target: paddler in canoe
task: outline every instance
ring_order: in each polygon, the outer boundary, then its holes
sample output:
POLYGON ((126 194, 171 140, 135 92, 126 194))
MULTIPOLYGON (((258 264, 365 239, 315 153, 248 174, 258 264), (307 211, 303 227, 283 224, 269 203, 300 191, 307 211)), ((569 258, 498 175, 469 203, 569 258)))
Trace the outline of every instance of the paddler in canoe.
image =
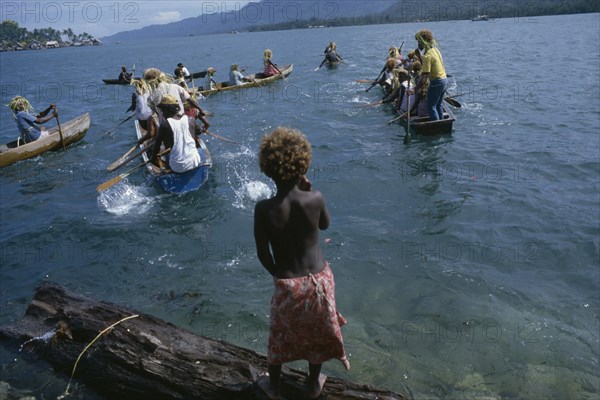
POLYGON ((337 48, 335 42, 330 42, 326 48, 324 52, 325 57, 317 69, 317 70, 321 68, 326 63, 330 66, 336 65, 340 63, 343 59, 337 52, 337 48))
POLYGON ((7 105, 11 111, 13 111, 17 126, 20 133, 20 139, 25 143, 29 143, 48 135, 48 131, 45 127, 40 125, 58 117, 55 104, 51 104, 43 111, 37 114, 34 114, 34 110, 29 101, 24 96, 15 96, 7 105), (52 115, 48 115, 52 109, 53 111, 52 115))
POLYGON ((165 94, 157 106, 160 110, 162 117, 157 136, 150 159, 163 169, 165 165, 159 155, 163 143, 165 149, 170 149, 167 159, 169 168, 176 173, 182 173, 198 167, 202 161, 200 156, 196 148, 200 146, 195 136, 190 131, 190 122, 187 115, 181 114, 183 110, 180 107, 178 99, 173 94, 165 94))
POLYGON ((256 79, 261 79, 276 75, 283 75, 282 71, 278 68, 277 64, 273 63, 272 58, 272 52, 270 49, 266 49, 263 54, 263 62, 264 68, 263 72, 255 75, 256 79))

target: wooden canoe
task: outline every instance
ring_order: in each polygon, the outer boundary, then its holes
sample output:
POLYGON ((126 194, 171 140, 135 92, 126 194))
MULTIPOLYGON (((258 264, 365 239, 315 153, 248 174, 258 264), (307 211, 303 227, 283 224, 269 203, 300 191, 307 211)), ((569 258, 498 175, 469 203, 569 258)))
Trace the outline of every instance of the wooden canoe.
POLYGON ((251 81, 248 82, 241 85, 229 85, 229 81, 225 82, 219 83, 217 89, 207 90, 196 90, 194 94, 200 94, 205 96, 226 91, 228 91, 255 87, 259 87, 281 79, 290 75, 293 69, 293 64, 289 64, 279 69, 283 72, 283 73, 265 78, 256 78, 257 74, 248 75, 248 77, 251 81))
POLYGON ((338 67, 341 62, 342 61, 336 61, 332 62, 326 62, 325 65, 328 69, 334 69, 338 67))
MULTIPOLYGON (((31 158, 51 150, 57 150, 62 148, 61 138, 57 127, 49 129, 49 135, 32 142, 24 144, 18 140, 13 141, 9 143, 0 145, 0 167, 7 166, 19 161, 31 158)), ((74 119, 61 124, 62 134, 65 146, 78 141, 82 139, 85 135, 90 126, 90 117, 88 112, 74 119)))
MULTIPOLYGON (((116 79, 102 79, 103 82, 108 85, 128 85, 132 82, 116 79)), ((142 79, 140 78, 132 78, 135 79, 142 79)))
MULTIPOLYGON (((212 159, 209 151, 205 143, 199 138, 201 146, 197 150, 200 156, 202 164, 198 167, 189 171, 183 173, 165 172, 151 162, 146 163, 146 167, 148 171, 155 179, 165 192, 179 194, 197 190, 204 185, 208 178, 210 169, 212 165, 212 159)), ((135 122, 136 134, 139 141, 147 132, 140 126, 137 120, 135 122)), ((144 162, 147 162, 149 158, 145 151, 142 155, 144 162)), ((142 144, 139 148, 143 148, 142 144)))
MULTIPOLYGON (((410 127, 416 135, 422 135, 451 134, 454 121, 455 121, 455 117, 449 107, 444 104, 443 106, 444 112, 444 118, 440 120, 432 121, 427 117, 410 117, 410 127)), ((401 119, 404 124, 407 124, 407 116, 401 119)))

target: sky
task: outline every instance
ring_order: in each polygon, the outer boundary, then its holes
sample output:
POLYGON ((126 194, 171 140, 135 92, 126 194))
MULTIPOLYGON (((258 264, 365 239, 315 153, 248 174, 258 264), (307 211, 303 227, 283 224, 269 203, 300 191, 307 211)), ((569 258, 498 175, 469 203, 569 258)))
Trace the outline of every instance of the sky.
POLYGON ((0 4, 0 21, 11 20, 30 30, 50 27, 61 31, 70 27, 76 35, 86 32, 98 38, 111 35, 119 32, 132 30, 155 24, 164 24, 203 14, 209 14, 217 12, 238 11, 250 1, 246 0, 236 0, 194 1, 190 0, 178 1, 149 0, 141 1, 120 1, 108 0, 86 1, 63 0, 53 1, 17 1, 3 0, 0 4))

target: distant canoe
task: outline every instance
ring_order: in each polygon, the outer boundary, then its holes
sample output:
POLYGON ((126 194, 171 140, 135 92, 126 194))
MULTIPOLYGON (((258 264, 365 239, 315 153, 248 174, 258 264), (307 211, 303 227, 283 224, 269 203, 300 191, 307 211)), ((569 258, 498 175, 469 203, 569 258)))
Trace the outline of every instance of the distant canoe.
POLYGON ((487 15, 479 15, 471 19, 472 22, 485 21, 491 21, 495 18, 491 18, 487 15))
POLYGON ((228 91, 249 88, 262 86, 281 79, 290 75, 293 69, 293 63, 280 68, 283 74, 279 74, 264 78, 256 78, 256 76, 260 76, 260 74, 254 74, 247 76, 250 81, 241 85, 234 85, 230 86, 228 81, 218 84, 218 89, 206 90, 196 90, 196 94, 200 94, 205 96, 226 91, 228 91))
MULTIPOLYGON (((429 117, 410 117, 410 128, 418 135, 451 134, 455 117, 454 115, 448 106, 444 105, 444 118, 440 120, 431 121, 429 117)), ((407 116, 401 119, 403 123, 407 125, 407 116)))
MULTIPOLYGON (((116 79, 102 79, 105 84, 110 85, 128 85, 132 82, 116 79)), ((142 79, 140 78, 133 78, 136 79, 142 79)))
MULTIPOLYGON (((48 151, 61 149, 62 145, 58 127, 49 129, 49 135, 32 142, 25 144, 20 144, 16 140, 9 143, 0 145, 0 167, 8 166, 16 162, 34 157, 48 151)), ((82 139, 85 135, 90 126, 90 117, 88 112, 74 119, 61 124, 61 129, 65 147, 82 139)))
MULTIPOLYGON (((166 173, 149 161, 146 165, 147 170, 155 179, 165 192, 179 194, 197 190, 204 185, 208 178, 210 169, 212 165, 212 159, 207 147, 204 142, 200 140, 201 147, 197 148, 202 164, 197 168, 181 173, 176 173, 172 172, 166 173)), ((137 120, 135 121, 136 135, 140 140, 147 132, 140 126, 137 120)), ((145 151, 142 156, 145 163, 149 159, 145 151)))

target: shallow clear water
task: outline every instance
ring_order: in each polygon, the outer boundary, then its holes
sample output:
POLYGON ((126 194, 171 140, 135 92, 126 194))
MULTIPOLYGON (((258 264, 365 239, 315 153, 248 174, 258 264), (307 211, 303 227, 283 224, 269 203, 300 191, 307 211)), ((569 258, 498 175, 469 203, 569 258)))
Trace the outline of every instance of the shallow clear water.
MULTIPOLYGON (((0 322, 8 325, 20 319, 38 283, 48 279, 95 298, 114 302, 154 315, 204 335, 216 337, 265 353, 271 281, 256 259, 252 232, 253 204, 273 193, 274 185, 258 170, 256 152, 261 136, 281 124, 301 129, 313 143, 314 162, 308 177, 326 197, 332 218, 331 228, 321 235, 332 240, 323 247, 336 277, 338 306, 349 322, 343 331, 352 367, 347 373, 334 361, 325 365, 328 374, 398 391, 409 391, 417 398, 597 398, 599 391, 599 241, 600 53, 589 40, 599 36, 599 14, 507 19, 474 23, 467 21, 335 28, 199 37, 85 48, 0 54, 3 104, 16 94, 25 94, 39 110, 55 101, 63 121, 89 110, 93 123, 84 141, 64 152, 54 152, 0 170, 1 219, 0 322), (136 72, 154 66, 169 72, 181 61, 192 71, 215 67, 223 80, 232 62, 257 72, 264 48, 273 49, 275 63, 294 63, 292 76, 271 86, 215 95, 201 102, 212 113, 213 132, 241 143, 237 145, 207 137, 214 163, 206 188, 183 196, 165 195, 141 170, 103 194, 94 192, 97 185, 113 177, 104 169, 133 145, 134 128, 126 123, 112 136, 104 133, 126 117, 131 88, 103 86, 100 79, 117 77, 121 64, 136 65, 136 72), (403 144, 404 128, 385 124, 395 115, 386 107, 363 107, 380 98, 382 92, 354 81, 377 77, 389 47, 404 42, 403 54, 415 46, 414 33, 427 26, 438 38, 451 79, 452 93, 464 93, 452 136, 413 140, 409 146, 403 144), (333 39, 347 61, 336 70, 316 70, 326 44, 333 39)), ((3 380, 42 399, 64 392, 66 378, 5 345, 1 348, 3 380)), ((3 143, 16 135, 6 106, 0 112, 3 143)), ((78 396, 89 399, 93 395, 80 386, 78 396)))

